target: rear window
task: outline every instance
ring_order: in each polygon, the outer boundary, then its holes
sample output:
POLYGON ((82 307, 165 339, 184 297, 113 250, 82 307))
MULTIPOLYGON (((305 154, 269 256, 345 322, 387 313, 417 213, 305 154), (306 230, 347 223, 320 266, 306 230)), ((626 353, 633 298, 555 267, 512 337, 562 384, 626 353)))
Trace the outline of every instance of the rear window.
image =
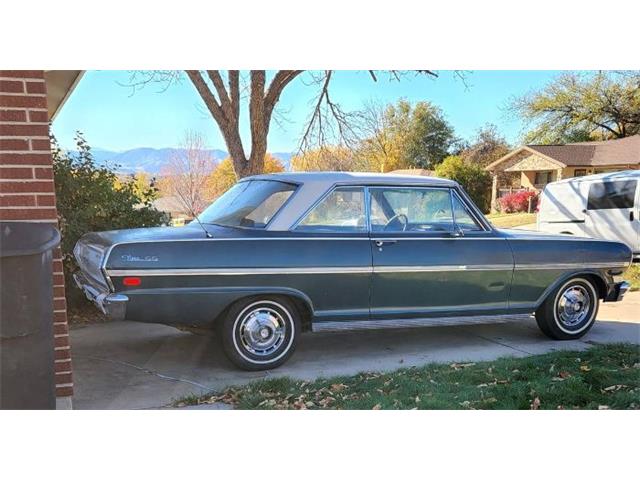
POLYGON ((587 209, 589 210, 633 208, 637 182, 636 180, 623 180, 619 181, 615 181, 599 182, 591 184, 589 191, 587 209))
POLYGON ((270 180, 249 180, 237 183, 230 189, 211 204, 199 217, 200 222, 229 226, 235 226, 257 228, 264 228, 280 209, 296 189, 296 185, 270 180))

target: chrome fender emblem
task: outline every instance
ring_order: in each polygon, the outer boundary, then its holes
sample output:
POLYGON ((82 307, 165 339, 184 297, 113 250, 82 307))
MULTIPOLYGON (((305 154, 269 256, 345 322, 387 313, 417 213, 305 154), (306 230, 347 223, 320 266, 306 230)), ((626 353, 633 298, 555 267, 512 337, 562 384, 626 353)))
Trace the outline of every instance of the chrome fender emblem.
POLYGON ((121 256, 122 261, 127 262, 158 262, 160 257, 151 255, 147 256, 125 255, 124 255, 121 256))

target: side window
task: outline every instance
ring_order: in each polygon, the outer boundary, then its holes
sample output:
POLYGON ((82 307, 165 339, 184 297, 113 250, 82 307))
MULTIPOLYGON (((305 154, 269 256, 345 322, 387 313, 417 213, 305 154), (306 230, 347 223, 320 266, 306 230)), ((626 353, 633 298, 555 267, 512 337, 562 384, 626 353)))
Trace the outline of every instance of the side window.
POLYGON ((309 212, 309 213, 298 225, 294 230, 301 231, 334 232, 362 232, 366 231, 366 221, 364 195, 364 187, 337 187, 309 212))
POLYGON ((423 188, 392 188, 370 188, 371 206, 371 229, 375 232, 401 232, 405 231, 418 232, 428 232, 449 231, 453 230, 453 219, 449 189, 423 188))
POLYGON ((623 180, 617 181, 596 182, 591 184, 589 189, 587 209, 589 210, 633 208, 637 182, 636 180, 623 180))
POLYGON ((453 201, 453 205, 456 225, 465 232, 470 231, 479 231, 483 230, 467 209, 466 205, 461 201, 457 194, 453 194, 452 197, 453 201))

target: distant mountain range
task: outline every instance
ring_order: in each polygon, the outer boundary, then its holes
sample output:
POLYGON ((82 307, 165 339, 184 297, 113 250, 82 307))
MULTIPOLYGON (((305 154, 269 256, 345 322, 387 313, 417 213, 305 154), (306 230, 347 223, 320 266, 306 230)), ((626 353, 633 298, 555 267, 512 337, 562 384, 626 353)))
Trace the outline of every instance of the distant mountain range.
MULTIPOLYGON (((170 157, 173 153, 183 149, 169 148, 162 148, 158 149, 146 147, 141 147, 120 152, 112 151, 93 147, 91 151, 96 162, 100 164, 107 164, 117 167, 117 171, 124 174, 128 174, 143 171, 152 175, 159 175, 168 162, 170 157)), ((290 161, 293 154, 285 152, 269 152, 275 157, 282 162, 287 171, 290 167, 290 161)), ((208 149, 216 164, 229 156, 227 152, 219 149, 208 149)))

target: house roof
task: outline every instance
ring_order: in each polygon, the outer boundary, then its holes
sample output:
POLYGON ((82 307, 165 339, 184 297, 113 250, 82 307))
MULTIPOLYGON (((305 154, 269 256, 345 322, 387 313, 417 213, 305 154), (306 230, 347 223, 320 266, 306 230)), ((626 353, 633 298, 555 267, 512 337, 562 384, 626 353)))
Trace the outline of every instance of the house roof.
POLYGON ((53 121, 66 101, 69 97, 84 74, 83 70, 44 70, 44 76, 46 84, 48 111, 50 120, 53 121))
POLYGON ((640 134, 634 136, 613 140, 594 142, 584 142, 562 145, 529 145, 518 148, 487 166, 487 170, 493 170, 501 163, 519 153, 525 151, 540 155, 556 162, 562 167, 571 166, 596 166, 619 165, 640 165, 640 134))

